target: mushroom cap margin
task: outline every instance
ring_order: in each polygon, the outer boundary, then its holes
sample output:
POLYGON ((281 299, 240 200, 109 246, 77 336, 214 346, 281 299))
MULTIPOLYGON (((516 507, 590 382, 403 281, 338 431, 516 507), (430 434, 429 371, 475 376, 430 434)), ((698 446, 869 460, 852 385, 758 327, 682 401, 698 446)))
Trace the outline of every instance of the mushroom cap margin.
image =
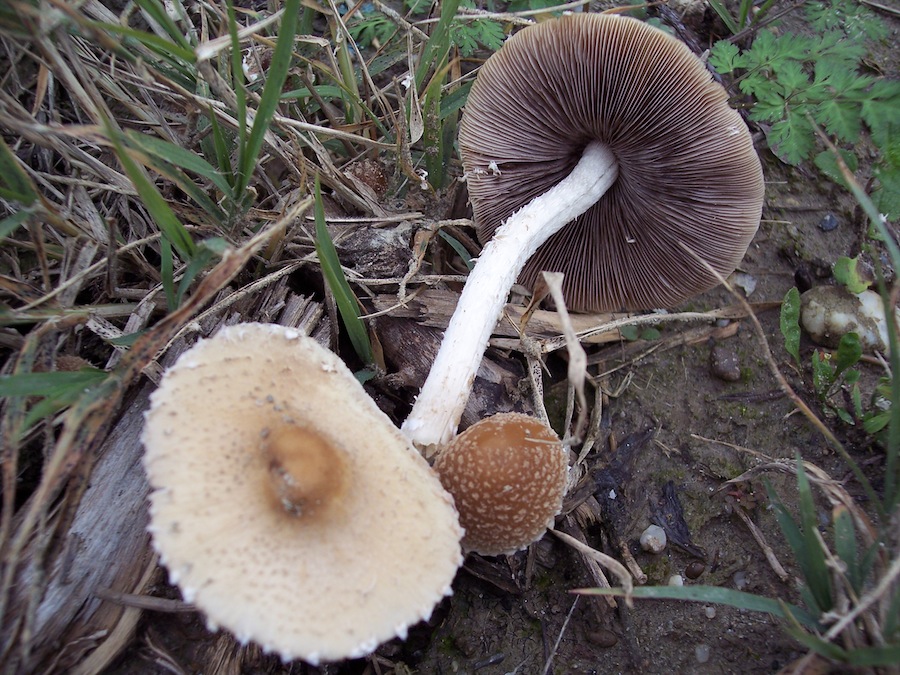
POLYGON ((531 288, 543 270, 565 272, 564 291, 568 308, 577 311, 635 310, 669 307, 719 283, 681 244, 697 254, 724 277, 738 265, 758 227, 764 194, 762 170, 748 130, 738 113, 729 107, 727 94, 690 50, 674 37, 629 17, 598 14, 574 14, 531 26, 514 35, 483 66, 469 94, 460 127, 459 144, 480 239, 485 243, 511 214, 570 174, 589 140, 606 142, 619 162, 619 179, 593 208, 551 237, 530 260, 519 279, 531 288))
POLYGON ((224 626, 243 642, 251 640, 289 660, 299 657, 311 663, 360 657, 396 636, 405 637, 407 627, 429 617, 434 606, 451 591, 450 585, 462 560, 459 542, 462 532, 452 500, 426 462, 367 395, 343 361, 310 338, 293 329, 263 324, 241 324, 226 328, 184 353, 167 373, 146 414, 144 466, 151 484, 151 529, 155 548, 185 597, 204 612, 211 627, 224 626), (259 448, 265 430, 284 423, 314 423, 325 426, 320 433, 346 453, 352 485, 326 522, 319 518, 307 523, 275 508, 264 488, 269 470, 259 448))

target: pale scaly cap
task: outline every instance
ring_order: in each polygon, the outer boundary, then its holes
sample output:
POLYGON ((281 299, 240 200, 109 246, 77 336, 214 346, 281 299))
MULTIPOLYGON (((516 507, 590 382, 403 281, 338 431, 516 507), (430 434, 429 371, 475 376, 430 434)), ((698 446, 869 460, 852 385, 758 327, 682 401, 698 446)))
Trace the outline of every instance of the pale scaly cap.
POLYGON ((763 173, 747 127, 702 62, 682 43, 665 32, 624 16, 578 13, 533 25, 516 34, 482 66, 468 97, 460 128, 459 146, 480 239, 485 243, 510 215, 569 175, 589 141, 606 143, 618 161, 618 179, 595 206, 551 237, 532 257, 520 277, 531 288, 544 270, 563 272, 566 307, 576 311, 632 310, 671 307, 719 282, 690 250, 725 277, 739 264, 759 224, 764 193, 763 173))
POLYGON ((452 500, 428 465, 377 406, 339 358, 299 331, 275 325, 242 324, 224 329, 182 355, 153 394, 143 436, 146 451, 144 462, 151 486, 151 529, 155 548, 185 597, 205 613, 211 630, 222 625, 244 643, 251 640, 286 660, 301 658, 311 663, 364 656, 393 636, 405 637, 408 626, 429 617, 435 605, 447 594, 462 557, 459 543, 462 534, 452 500))
POLYGON ((454 498, 465 533, 462 543, 465 549, 485 555, 512 553, 539 539, 560 512, 567 482, 567 454, 554 431, 535 418, 519 413, 500 413, 479 421, 454 438, 439 455, 434 467, 443 485, 454 498))

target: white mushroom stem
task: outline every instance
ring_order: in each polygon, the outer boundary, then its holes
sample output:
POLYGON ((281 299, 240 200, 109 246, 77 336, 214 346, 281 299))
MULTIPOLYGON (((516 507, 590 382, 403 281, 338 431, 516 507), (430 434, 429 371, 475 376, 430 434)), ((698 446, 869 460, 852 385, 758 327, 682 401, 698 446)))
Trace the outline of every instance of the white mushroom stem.
POLYGON ((451 440, 454 436, 489 339, 507 299, 508 293, 527 261, 548 238, 591 207, 605 194, 617 177, 618 165, 612 152, 603 144, 595 142, 586 147, 581 159, 569 176, 516 212, 500 227, 484 248, 468 279, 439 349, 436 359, 410 414, 401 428, 410 440, 427 454, 451 440))

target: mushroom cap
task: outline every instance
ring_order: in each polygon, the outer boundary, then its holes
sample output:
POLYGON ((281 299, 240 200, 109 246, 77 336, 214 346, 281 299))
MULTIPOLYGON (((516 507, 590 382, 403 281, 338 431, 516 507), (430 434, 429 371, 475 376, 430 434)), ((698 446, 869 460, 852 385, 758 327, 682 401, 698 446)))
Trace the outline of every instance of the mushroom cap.
POLYGON ((452 500, 426 462, 368 396, 342 360, 297 330, 274 325, 241 324, 227 328, 183 354, 165 376, 146 415, 144 465, 152 488, 150 512, 154 546, 186 599, 205 612, 211 630, 223 625, 242 642, 253 641, 289 660, 299 657, 311 663, 363 656, 393 636, 405 637, 407 626, 429 617, 433 607, 446 595, 462 558, 459 541, 462 535, 452 500), (293 500, 297 491, 311 497, 307 502, 293 500))
POLYGON ((459 146, 480 239, 485 242, 512 213, 569 175, 589 141, 605 142, 619 161, 618 179, 595 206, 550 238, 529 261, 519 280, 532 288, 542 270, 563 272, 567 308, 578 311, 636 310, 671 306, 718 283, 717 279, 684 248, 694 252, 725 277, 738 265, 759 225, 764 191, 761 167, 749 133, 738 113, 729 107, 727 94, 690 50, 672 36, 629 17, 579 13, 529 26, 508 40, 483 66, 469 94, 460 129, 459 146))
POLYGON ((540 538, 560 511, 565 493, 568 473, 567 454, 559 438, 551 429, 535 418, 519 413, 499 413, 475 423, 457 436, 443 449, 433 466, 443 485, 454 498, 465 533, 462 542, 465 549, 485 555, 512 553, 525 547, 540 538))

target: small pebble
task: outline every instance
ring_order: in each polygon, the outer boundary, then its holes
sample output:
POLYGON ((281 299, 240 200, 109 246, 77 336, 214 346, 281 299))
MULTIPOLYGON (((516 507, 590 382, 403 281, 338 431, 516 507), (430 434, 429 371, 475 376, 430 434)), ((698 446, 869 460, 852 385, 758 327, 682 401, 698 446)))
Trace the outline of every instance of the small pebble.
POLYGON ((688 579, 695 580, 699 578, 704 573, 706 568, 705 564, 699 561, 694 561, 687 566, 685 570, 685 575, 688 579))
POLYGON ((682 575, 672 575, 668 581, 668 586, 677 586, 679 587, 684 585, 684 581, 682 575))
POLYGON ((709 646, 704 644, 700 644, 695 647, 695 656, 698 663, 703 664, 707 663, 709 659, 710 655, 710 650, 709 646))
MULTIPOLYGON (((801 294, 801 324, 815 343, 825 346, 836 348, 844 334, 852 331, 856 333, 864 350, 885 350, 888 345, 887 324, 881 298, 876 292, 868 290, 856 295, 839 286, 818 286, 801 294)), ((900 319, 900 312, 895 309, 895 315, 900 319)))
POLYGON ((710 354, 710 368, 713 375, 721 380, 729 382, 735 382, 741 380, 741 371, 738 357, 734 350, 729 347, 719 344, 715 344, 712 348, 710 354))
POLYGON ((643 550, 651 553, 658 554, 662 552, 666 547, 667 543, 667 537, 664 529, 656 525, 651 525, 644 530, 640 537, 640 545, 643 550))
POLYGON ((587 631, 585 634, 587 640, 596 646, 603 648, 610 648, 617 644, 618 638, 616 634, 609 630, 604 629, 593 631, 587 631))
POLYGON ((819 229, 825 232, 829 232, 835 230, 838 226, 839 223, 837 218, 834 214, 829 212, 821 220, 818 225, 819 229))
POLYGON ((749 582, 747 575, 745 571, 736 571, 733 577, 733 581, 735 588, 739 590, 743 590, 747 586, 749 582))
POLYGON ((733 284, 742 290, 743 290, 746 296, 750 296, 755 291, 757 284, 756 278, 749 274, 738 272, 736 272, 732 277, 733 284))
POLYGON ((708 619, 712 619, 715 618, 716 614, 716 610, 714 606, 706 606, 705 609, 705 614, 708 619))

